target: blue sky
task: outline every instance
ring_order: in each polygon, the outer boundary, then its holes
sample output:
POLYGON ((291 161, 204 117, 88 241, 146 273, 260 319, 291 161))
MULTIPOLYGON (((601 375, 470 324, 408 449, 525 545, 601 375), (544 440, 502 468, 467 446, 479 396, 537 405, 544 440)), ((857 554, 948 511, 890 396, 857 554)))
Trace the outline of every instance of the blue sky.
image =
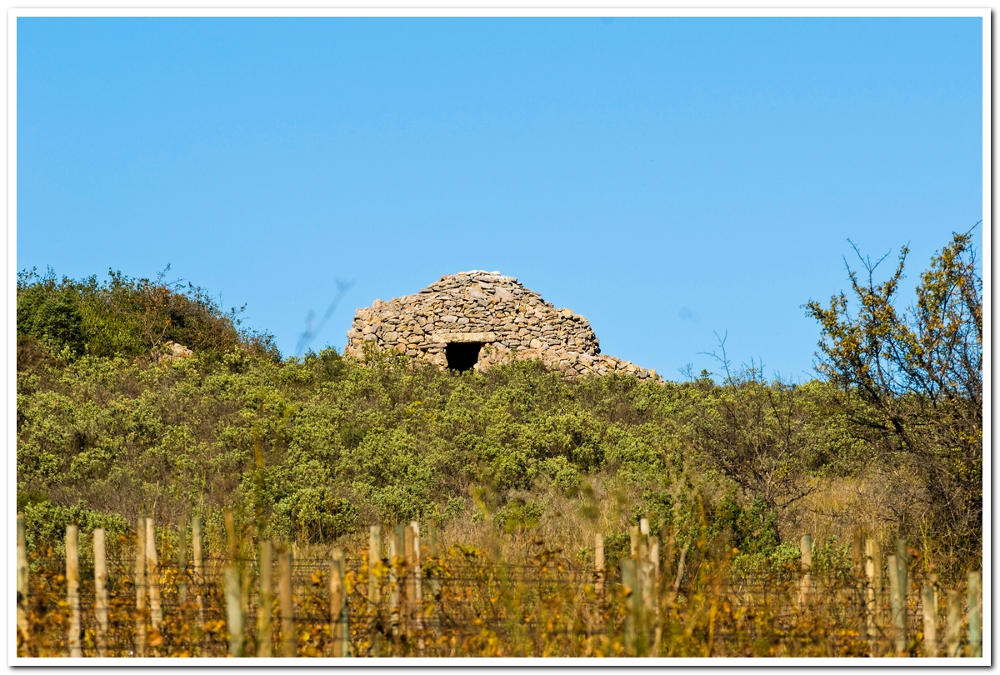
POLYGON ((726 333, 733 361, 762 360, 767 371, 800 381, 812 376, 818 330, 801 305, 847 288, 842 257, 852 255, 847 237, 875 256, 910 242, 910 281, 954 231, 968 231, 982 216, 982 47, 980 19, 620 19, 18 19, 18 269, 52 267, 59 276, 106 275, 108 268, 150 278, 170 263, 170 275, 205 287, 226 306, 247 304, 247 323, 274 333, 283 355, 294 354, 309 313, 324 314, 340 279, 354 284, 310 346, 343 348, 355 307, 417 291, 445 274, 470 269, 499 270, 590 320, 605 351, 680 380, 683 366, 713 369, 714 332, 726 333))

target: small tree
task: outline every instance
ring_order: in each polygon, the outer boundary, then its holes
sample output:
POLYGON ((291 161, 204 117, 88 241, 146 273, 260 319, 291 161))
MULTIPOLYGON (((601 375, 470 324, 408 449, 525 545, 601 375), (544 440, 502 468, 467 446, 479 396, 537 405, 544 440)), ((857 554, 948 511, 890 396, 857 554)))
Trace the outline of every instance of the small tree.
POLYGON ((712 354, 724 370, 724 382, 703 398, 695 411, 692 427, 694 444, 712 465, 736 484, 748 500, 763 503, 775 544, 780 541, 776 516, 796 502, 811 493, 814 488, 805 480, 802 458, 807 441, 803 403, 794 386, 778 381, 767 383, 762 365, 753 363, 734 373, 725 351, 725 337, 718 338, 720 352, 712 354))
POLYGON ((845 293, 834 295, 827 308, 812 300, 807 305, 808 313, 821 324, 819 369, 845 394, 841 401, 850 416, 854 431, 891 459, 912 462, 923 478, 934 525, 956 549, 977 557, 981 542, 982 494, 982 281, 971 245, 970 233, 954 234, 951 243, 933 257, 916 290, 916 305, 904 310, 896 309, 898 285, 902 278, 908 249, 903 246, 895 269, 886 281, 877 284, 874 274, 885 257, 873 262, 854 248, 864 269, 861 274, 846 265, 858 308, 851 313, 845 293))

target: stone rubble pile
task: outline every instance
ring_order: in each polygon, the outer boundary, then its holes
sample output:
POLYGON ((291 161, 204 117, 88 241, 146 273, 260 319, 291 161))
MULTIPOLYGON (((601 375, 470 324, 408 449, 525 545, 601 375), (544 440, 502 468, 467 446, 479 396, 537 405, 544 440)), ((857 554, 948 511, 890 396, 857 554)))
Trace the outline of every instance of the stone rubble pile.
POLYGON ((388 301, 376 300, 370 307, 357 309, 344 354, 364 360, 366 343, 380 350, 389 350, 447 367, 446 347, 450 343, 479 343, 483 345, 474 369, 481 372, 493 365, 514 360, 537 359, 550 369, 571 377, 594 374, 625 373, 644 379, 660 379, 656 372, 601 353, 598 340, 587 320, 568 309, 558 309, 513 278, 499 273, 476 270, 445 276, 420 292, 388 301))
POLYGON ((193 351, 185 346, 173 341, 167 341, 157 350, 153 350, 158 364, 162 364, 193 357, 193 351))

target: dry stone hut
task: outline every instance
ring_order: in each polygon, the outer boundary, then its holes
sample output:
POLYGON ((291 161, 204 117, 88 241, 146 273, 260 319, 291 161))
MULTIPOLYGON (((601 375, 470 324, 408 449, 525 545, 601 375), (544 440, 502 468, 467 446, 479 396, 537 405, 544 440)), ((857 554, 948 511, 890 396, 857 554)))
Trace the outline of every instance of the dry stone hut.
POLYGON ((598 340, 587 320, 568 309, 558 309, 513 278, 499 273, 475 270, 446 276, 417 293, 384 302, 378 299, 369 307, 358 309, 348 336, 345 355, 365 359, 367 343, 380 350, 390 350, 452 369, 481 371, 494 364, 515 359, 538 359, 547 367, 571 377, 591 374, 628 373, 641 379, 658 378, 655 372, 601 353, 598 340))

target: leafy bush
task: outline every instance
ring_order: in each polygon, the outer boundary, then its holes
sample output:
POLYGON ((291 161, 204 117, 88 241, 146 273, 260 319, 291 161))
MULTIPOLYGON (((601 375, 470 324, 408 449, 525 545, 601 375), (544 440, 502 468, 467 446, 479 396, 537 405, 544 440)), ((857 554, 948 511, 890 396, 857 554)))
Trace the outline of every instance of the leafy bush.
POLYGON ((245 308, 233 308, 225 313, 202 288, 180 282, 166 283, 161 276, 155 281, 128 278, 120 272, 110 271, 108 281, 100 284, 94 276, 78 282, 64 277, 58 282, 51 269, 43 276, 32 270, 19 272, 17 286, 17 317, 18 333, 34 337, 58 353, 65 349, 75 357, 85 353, 95 356, 144 356, 171 340, 198 351, 205 350, 221 353, 240 347, 276 358, 277 352, 270 335, 241 329, 239 315, 245 308))
MULTIPOLYGON (((107 549, 110 556, 117 556, 120 552, 119 539, 125 536, 132 526, 124 517, 118 514, 101 513, 78 504, 71 506, 60 505, 36 496, 18 504, 24 516, 25 530, 25 540, 28 550, 35 550, 51 546, 55 555, 60 558, 65 557, 65 532, 68 525, 78 525, 81 541, 86 539, 95 528, 104 528, 106 532, 107 549)), ((84 567, 92 563, 92 547, 80 545, 81 563, 84 567)))
MULTIPOLYGON (((779 570, 791 553, 780 536, 800 532, 809 495, 836 477, 849 491, 892 467, 890 456, 859 435, 844 393, 821 381, 792 386, 764 381, 757 370, 716 385, 707 375, 687 383, 660 383, 619 376, 566 380, 530 360, 502 365, 483 374, 450 372, 390 354, 374 354, 368 363, 342 357, 333 348, 282 361, 266 337, 241 330, 234 310, 225 314, 198 289, 112 274, 108 282, 60 280, 30 272, 18 279, 17 487, 25 505, 133 519, 145 508, 161 523, 179 523, 198 512, 218 530, 225 507, 243 515, 254 533, 323 544, 361 536, 366 526, 429 518, 440 524, 471 521, 493 531, 537 531, 578 548, 581 528, 604 532, 609 566, 627 539, 626 528, 645 516, 664 544, 690 549, 686 563, 694 569, 705 547, 736 547, 736 565, 779 570), (163 367, 150 358, 151 348, 170 338, 196 349, 193 357, 163 367)), ((907 505, 928 498, 917 475, 879 502, 852 501, 854 511, 831 518, 831 531, 895 521, 900 534, 917 541, 921 523, 906 521, 907 505)), ((837 575, 844 569, 842 541, 817 548, 816 567, 837 575)), ((57 525, 34 530, 31 546, 58 545, 63 535, 57 525)), ((969 548, 936 547, 957 559, 969 548)))
POLYGON ((501 530, 506 532, 535 528, 539 523, 544 510, 540 504, 531 500, 516 499, 503 506, 494 516, 494 523, 501 530))
POLYGON ((733 557, 731 563, 731 573, 734 579, 750 579, 768 578, 787 581, 797 578, 801 567, 801 551, 797 545, 788 542, 779 544, 768 550, 759 550, 751 552, 741 552, 733 557))

